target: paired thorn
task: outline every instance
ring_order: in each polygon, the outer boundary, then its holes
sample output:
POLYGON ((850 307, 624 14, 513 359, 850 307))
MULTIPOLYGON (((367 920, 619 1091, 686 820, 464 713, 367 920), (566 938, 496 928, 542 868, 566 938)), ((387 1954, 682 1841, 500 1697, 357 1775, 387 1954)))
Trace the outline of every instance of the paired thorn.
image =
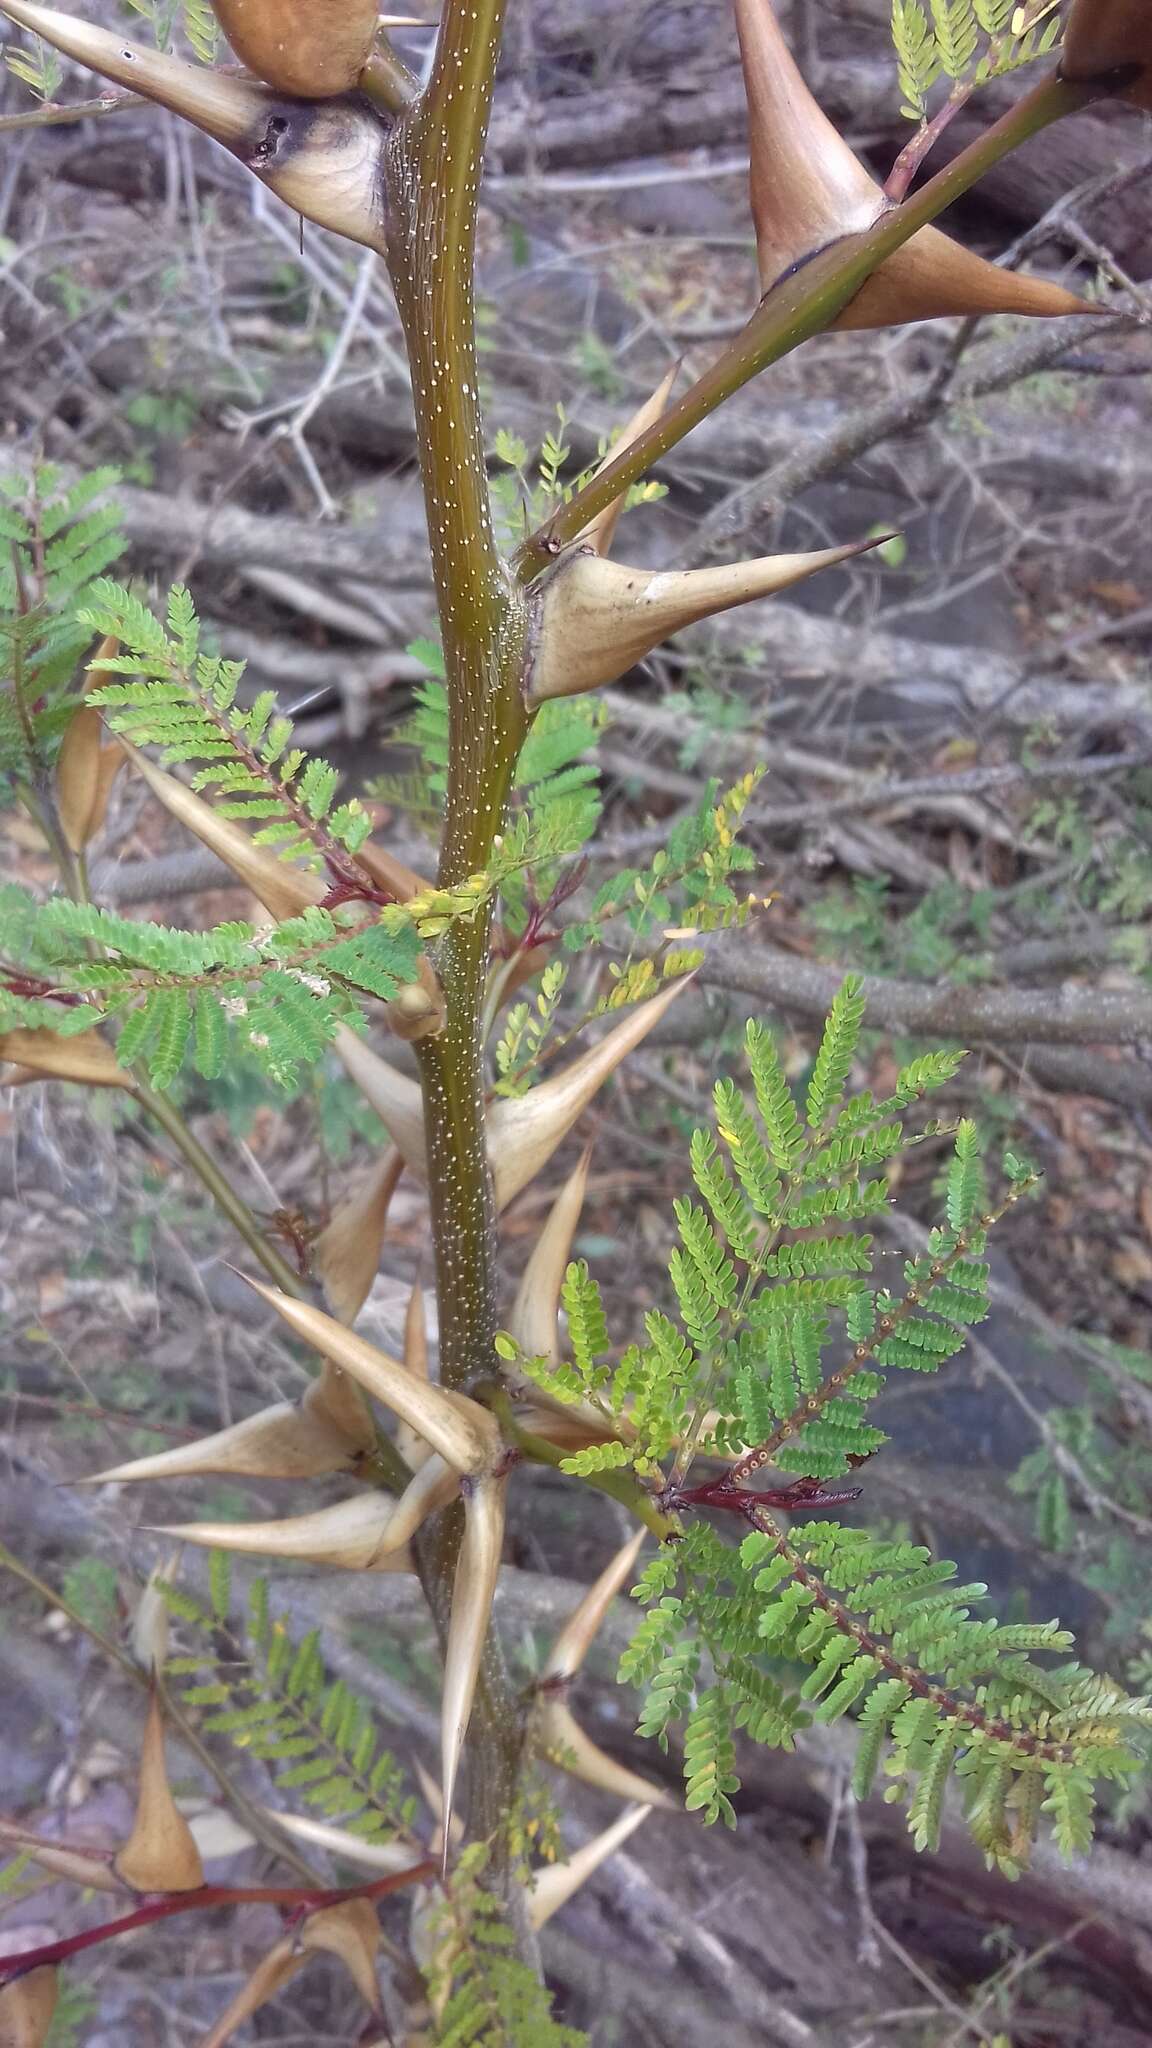
MULTIPOLYGON (((750 190, 762 289, 766 291, 832 243, 871 228, 891 209, 886 196, 809 92, 781 32, 771 0, 736 0, 736 15, 748 101, 751 163, 750 190)), ((881 262, 832 324, 837 329, 875 328, 946 316, 1005 313, 1042 317, 1100 310, 1057 285, 999 267, 972 253, 929 224, 881 262)))
MULTIPOLYGON (((502 1210, 541 1171, 606 1080, 662 1018, 692 977, 686 976, 668 984, 660 994, 624 1013, 614 1027, 590 1050, 522 1096, 495 1100, 487 1113, 487 1143, 497 1209, 502 1210)), ((346 1027, 339 1028, 333 1045, 349 1075, 384 1123, 409 1168, 422 1180, 427 1177, 424 1107, 419 1084, 383 1058, 346 1027)))
POLYGON ((298 1403, 278 1403, 212 1436, 108 1468, 77 1483, 84 1485, 123 1483, 214 1474, 241 1477, 300 1479, 351 1470, 374 1453, 376 1438, 371 1415, 358 1384, 337 1365, 326 1359, 320 1374, 298 1403))
POLYGON ((607 560, 587 545, 569 548, 542 584, 534 600, 537 610, 535 653, 529 679, 529 701, 532 706, 554 698, 583 694, 617 680, 663 642, 688 626, 738 606, 782 592, 823 571, 839 566, 881 544, 884 536, 871 536, 865 540, 814 552, 765 557, 739 563, 687 571, 660 572, 626 566, 607 560))
POLYGON ((1074 0, 1064 30, 1060 75, 1071 83, 1098 83, 1107 96, 1120 98, 1152 112, 1152 15, 1145 0, 1074 0))
POLYGON ((537 1741, 550 1760, 587 1783, 624 1800, 676 1810, 677 1804, 671 1795, 618 1762, 597 1746, 574 1719, 565 1697, 571 1683, 581 1667, 612 1602, 633 1571, 646 1533, 642 1527, 622 1546, 589 1589, 557 1637, 546 1660, 538 1684, 534 1724, 537 1741))
MULTIPOLYGON (((196 66, 30 0, 6 0, 2 10, 9 18, 68 56, 116 84, 178 114, 228 149, 296 214, 383 254, 387 242, 382 177, 388 127, 363 96, 350 90, 337 97, 296 96, 296 88, 275 88, 253 79, 196 66)), ((287 42, 281 46, 281 73, 290 57, 287 42)))
POLYGON ((166 1764, 164 1728, 158 1686, 154 1680, 142 1745, 138 1779, 137 1806, 131 1836, 115 1857, 112 1868, 128 1887, 139 1894, 184 1892, 199 1890, 205 1882, 202 1861, 188 1822, 177 1807, 171 1791, 166 1764))

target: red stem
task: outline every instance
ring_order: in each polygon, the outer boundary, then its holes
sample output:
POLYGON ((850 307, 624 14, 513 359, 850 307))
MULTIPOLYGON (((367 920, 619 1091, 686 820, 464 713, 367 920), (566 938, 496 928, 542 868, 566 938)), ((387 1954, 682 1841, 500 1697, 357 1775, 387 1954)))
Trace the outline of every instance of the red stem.
POLYGON ((897 157, 884 187, 885 196, 895 204, 903 201, 919 168, 943 132, 971 96, 974 86, 970 83, 964 86, 957 86, 929 121, 922 126, 897 157))
POLYGON ((121 1919, 0 1960, 0 1988, 36 1968, 60 1963, 82 1951, 129 1932, 182 1912, 249 1903, 272 1903, 294 1908, 297 1914, 305 1914, 360 1898, 375 1899, 436 1874, 437 1865, 429 1860, 361 1886, 318 1890, 300 1887, 232 1887, 208 1884, 188 1893, 171 1893, 156 1897, 121 1919))

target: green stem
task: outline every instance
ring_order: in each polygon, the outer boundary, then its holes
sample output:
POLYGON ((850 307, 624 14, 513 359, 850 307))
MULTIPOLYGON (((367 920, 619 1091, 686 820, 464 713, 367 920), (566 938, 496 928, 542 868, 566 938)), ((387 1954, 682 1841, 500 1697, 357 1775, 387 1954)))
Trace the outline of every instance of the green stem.
POLYGON ((884 213, 871 228, 831 244, 772 286, 743 330, 680 400, 523 543, 515 559, 522 583, 532 581, 565 545, 730 396, 765 368, 828 327, 882 262, 964 193, 1003 157, 1055 121, 1099 99, 1103 88, 1051 78, 1036 86, 986 132, 900 206, 884 213))
POLYGON ((141 1080, 136 1083, 134 1094, 147 1115, 165 1132, 216 1204, 280 1290, 303 1300, 309 1297, 308 1285, 285 1260, 261 1230, 257 1220, 167 1097, 141 1080))
POLYGON ((359 87, 380 111, 389 114, 399 114, 414 103, 419 93, 419 82, 385 36, 381 36, 359 80, 359 87))
MULTIPOLYGON (((653 1497, 630 1470, 617 1470, 583 1475, 583 1483, 617 1501, 638 1519, 662 1542, 680 1533, 678 1521, 660 1511, 653 1497)), ((476 1391, 500 1421, 504 1437, 527 1460, 559 1469, 570 1454, 550 1441, 524 1428, 517 1420, 512 1402, 506 1388, 490 1383, 476 1391)))
MULTIPOLYGON (((450 731, 448 791, 438 879, 448 888, 487 868, 505 816, 513 771, 527 723, 521 688, 527 630, 524 598, 497 551, 488 492, 475 337, 474 264, 477 198, 505 0, 448 0, 428 90, 396 126, 385 161, 389 206, 389 263, 411 365, 418 447, 445 663, 450 731)), ((490 1370, 495 1323, 494 1209, 484 1130, 482 1018, 492 915, 488 912, 449 928, 435 962, 446 1000, 445 1030, 416 1047, 423 1089, 440 1326, 441 1375, 446 1385, 460 1389, 490 1370)), ((521 1737, 515 1700, 494 1636, 489 1645, 470 1736, 473 1829, 497 1842, 497 1866, 518 1777, 521 1737)), ((449 1611, 462 1522, 460 1513, 445 1514, 417 1548, 422 1578, 442 1634, 449 1611)))
MULTIPOLYGON (((397 128, 390 160, 390 264, 411 363, 418 443, 445 660, 450 726, 448 796, 438 879, 448 888, 487 867, 500 830, 526 721, 520 682, 526 635, 524 603, 497 550, 488 493, 475 338, 473 271, 477 193, 504 0, 452 5, 442 24, 436 67, 422 102, 397 128)), ((441 1373, 447 1384, 461 1388, 490 1366, 494 1328, 493 1211, 484 1135, 481 1023, 491 917, 455 924, 443 940, 436 963, 448 1006, 445 1030, 417 1047, 424 1093, 441 1327, 441 1373)))

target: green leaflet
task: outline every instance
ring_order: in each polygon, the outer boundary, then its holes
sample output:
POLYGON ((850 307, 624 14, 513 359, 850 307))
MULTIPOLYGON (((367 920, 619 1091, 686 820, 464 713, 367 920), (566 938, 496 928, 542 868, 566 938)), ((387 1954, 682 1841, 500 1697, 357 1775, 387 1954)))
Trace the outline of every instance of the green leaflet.
POLYGON ((1062 29, 1059 9, 1023 36, 1012 29, 1017 0, 892 0, 891 29, 905 116, 920 123, 928 120, 928 94, 939 79, 947 79, 952 87, 984 83, 1029 63, 1053 49, 1062 29))
MULTIPOLYGON (((849 977, 823 1033, 802 1120, 770 1035, 753 1022, 745 1035, 752 1099, 728 1076, 715 1084, 716 1128, 692 1133, 689 1160, 700 1201, 677 1200, 673 1206, 677 1238, 667 1261, 676 1312, 647 1311, 645 1344, 629 1347, 613 1374, 605 1364, 609 1342, 599 1295, 586 1266, 570 1267, 564 1302, 571 1326, 572 1366, 563 1368, 566 1397, 597 1399, 630 1424, 631 1462, 647 1472, 710 1412, 709 1443, 720 1451, 767 1443, 773 1463, 806 1479, 838 1479, 886 1441, 865 1413, 891 1369, 936 1372, 963 1344, 962 1329, 987 1313, 987 1272, 982 1256, 988 1195, 976 1128, 965 1120, 955 1130, 946 1206, 948 1220, 931 1235, 926 1254, 905 1264, 906 1295, 878 1294, 866 1285, 874 1257, 873 1239, 850 1225, 882 1205, 883 1185, 870 1177, 875 1165, 940 1130, 907 1131, 891 1111, 947 1083, 960 1055, 925 1056, 901 1070, 895 1095, 879 1103, 867 1092, 843 1097, 863 1017, 858 983, 849 977)), ((569 1464, 586 1475, 626 1462, 618 1444, 569 1464)), ((1006 1200, 1015 1201, 1031 1182, 1013 1179, 1006 1200)))
POLYGON ((485 1844, 472 1844, 461 1852, 438 1904, 430 1912, 430 1991, 442 2010, 436 2033, 437 2048, 586 2048, 587 2036, 557 2022, 552 2015, 550 1994, 534 1972, 513 1954, 514 1938, 500 1896, 482 1882, 488 1852, 485 1844))
POLYGON ((76 616, 90 631, 117 638, 124 651, 101 662, 102 676, 125 676, 123 683, 105 681, 92 698, 104 712, 109 726, 138 746, 158 746, 167 765, 194 764, 193 789, 213 791, 214 806, 227 816, 261 824, 253 837, 285 859, 301 857, 316 866, 326 857, 354 854, 371 829, 368 814, 357 800, 333 808, 338 779, 335 769, 291 746, 292 724, 277 713, 274 694, 264 690, 245 708, 235 701, 244 666, 202 650, 199 624, 188 590, 178 585, 169 594, 165 626, 131 592, 102 577, 91 586, 76 616))
POLYGON ((77 616, 98 580, 124 551, 118 509, 108 494, 120 480, 118 471, 103 467, 69 485, 52 465, 40 465, 29 478, 8 474, 0 479, 0 790, 10 802, 13 784, 49 780, 64 734, 81 702, 82 664, 91 644, 91 631, 77 616))
MULTIPOLYGON (((509 872, 503 886, 510 923, 520 930, 524 914, 523 882, 517 870, 531 865, 539 894, 547 896, 563 859, 578 853, 595 831, 601 809, 598 766, 588 758, 607 719, 603 706, 592 698, 574 698, 546 703, 536 715, 516 766, 514 809, 502 845, 509 872)), ((376 778, 368 788, 372 796, 398 805, 420 823, 435 828, 442 812, 448 766, 448 710, 441 649, 435 641, 414 641, 407 651, 425 663, 430 674, 415 686, 413 709, 396 734, 397 741, 415 749, 417 770, 408 776, 376 778)))
POLYGON ((673 926, 688 935, 744 922, 754 899, 736 894, 731 878, 755 866, 754 856, 738 837, 738 826, 758 778, 748 775, 718 798, 719 784, 710 782, 697 809, 671 829, 666 845, 656 851, 647 870, 619 869, 594 893, 589 915, 564 927, 564 950, 581 953, 604 942, 605 928, 620 920, 630 929, 633 953, 642 939, 662 944, 661 927, 673 926))
POLYGON ((739 1789, 740 1782, 735 1770, 735 1748, 732 1736, 732 1714, 724 1687, 714 1687, 701 1694, 688 1718, 684 1733, 684 1771, 687 1811, 700 1811, 704 1819, 711 1824, 722 1818, 727 1827, 736 1828, 736 1816, 729 1794, 739 1789))
POLYGON ((256 1579, 249 1592, 247 1619, 240 1622, 231 1612, 231 1562, 227 1553, 212 1551, 208 1565, 210 1612, 180 1587, 165 1582, 160 1587, 170 1611, 198 1643, 196 1653, 172 1656, 166 1667, 170 1681, 195 1673, 198 1682, 179 1690, 184 1704, 204 1711, 202 1725, 206 1732, 226 1736, 241 1752, 272 1764, 278 1786, 327 1820, 369 1840, 410 1839, 414 1853, 424 1853, 414 1827, 417 1806, 398 1760, 381 1743, 373 1709, 341 1680, 331 1678, 324 1664, 316 1629, 295 1640, 284 1618, 270 1613, 266 1580, 256 1579))
POLYGON ((840 1103, 855 1053, 865 1007, 859 976, 848 976, 833 1000, 817 1054, 807 1092, 806 1115, 810 1130, 821 1131, 832 1113, 840 1103))
POLYGON ((0 1030, 36 1025, 68 1034, 106 1018, 120 1023, 117 1053, 123 1066, 143 1059, 156 1086, 167 1087, 189 1059, 209 1079, 224 1070, 230 1045, 242 1044, 276 1080, 292 1086, 302 1065, 315 1064, 341 1023, 359 1026, 362 994, 388 1000, 415 975, 420 943, 414 924, 401 909, 367 910, 364 905, 331 912, 312 907, 270 929, 232 922, 198 933, 127 918, 58 896, 39 906, 17 888, 0 890, 0 949, 20 959, 22 969, 81 1002, 25 998, 0 991, 0 1030))
POLYGON ((756 1452, 747 1476, 770 1464, 773 1491, 805 1481, 794 1505, 822 1506, 814 1483, 842 1480, 885 1443, 868 1410, 892 1369, 937 1373, 988 1311, 987 1231, 1036 1181, 1030 1169, 1011 1159, 1000 1200, 990 1196, 976 1127, 962 1119, 953 1132, 943 1217, 922 1252, 903 1263, 904 1292, 872 1284, 873 1240, 850 1225, 883 1205, 884 1185, 868 1178, 877 1163, 928 1137, 947 1138, 938 1124, 908 1133, 897 1114, 953 1076, 960 1054, 928 1055, 903 1068, 891 1097, 845 1096, 862 1019, 858 985, 849 980, 825 1030, 801 1117, 771 1037, 755 1024, 745 1034, 751 1092, 724 1077, 715 1084, 716 1128, 692 1134, 689 1157, 698 1200, 677 1200, 668 1266, 675 1312, 647 1309, 644 1342, 630 1346, 613 1372, 602 1300, 585 1263, 570 1266, 565 1288, 571 1351, 565 1389, 599 1401, 630 1426, 616 1443, 564 1460, 565 1469, 591 1476, 629 1464, 683 1531, 647 1568, 634 1594, 648 1609, 620 1663, 619 1678, 642 1689, 639 1729, 665 1746, 682 1729, 688 1804, 707 1820, 732 1823, 738 1779, 733 1733, 786 1748, 806 1721, 853 1718, 859 1731, 855 1789, 865 1799, 882 1764, 890 1798, 905 1799, 913 1841, 926 1850, 937 1843, 948 1784, 959 1782, 975 1839, 997 1868, 1018 1874, 1045 1814, 1069 1849, 1088 1840, 1096 1783, 1132 1769, 1129 1729, 1152 1723, 1152 1708, 1068 1659, 1072 1638, 1055 1622, 1000 1624, 986 1611, 986 1590, 922 1548, 826 1517, 790 1528, 770 1506, 689 1470, 694 1442, 712 1454, 756 1452), (717 1511, 719 1529, 699 1518, 698 1509, 717 1511))

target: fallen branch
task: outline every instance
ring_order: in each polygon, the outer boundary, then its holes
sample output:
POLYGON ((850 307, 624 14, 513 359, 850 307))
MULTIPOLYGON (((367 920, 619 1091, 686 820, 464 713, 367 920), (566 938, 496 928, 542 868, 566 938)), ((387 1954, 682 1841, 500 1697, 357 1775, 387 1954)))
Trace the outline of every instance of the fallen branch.
MULTIPOLYGON (((1141 1045, 1152 1040, 1152 994, 1145 990, 1093 990, 1069 985, 1032 989, 988 989, 948 983, 929 984, 874 975, 862 976, 868 1025, 910 1036, 941 1036, 952 1041, 1037 1041, 1046 1046, 1104 1044, 1141 1045)), ((716 986, 736 990, 794 1015, 823 1018, 844 977, 845 968, 807 959, 771 946, 750 943, 747 931, 721 935, 710 945, 700 977, 716 986)))

